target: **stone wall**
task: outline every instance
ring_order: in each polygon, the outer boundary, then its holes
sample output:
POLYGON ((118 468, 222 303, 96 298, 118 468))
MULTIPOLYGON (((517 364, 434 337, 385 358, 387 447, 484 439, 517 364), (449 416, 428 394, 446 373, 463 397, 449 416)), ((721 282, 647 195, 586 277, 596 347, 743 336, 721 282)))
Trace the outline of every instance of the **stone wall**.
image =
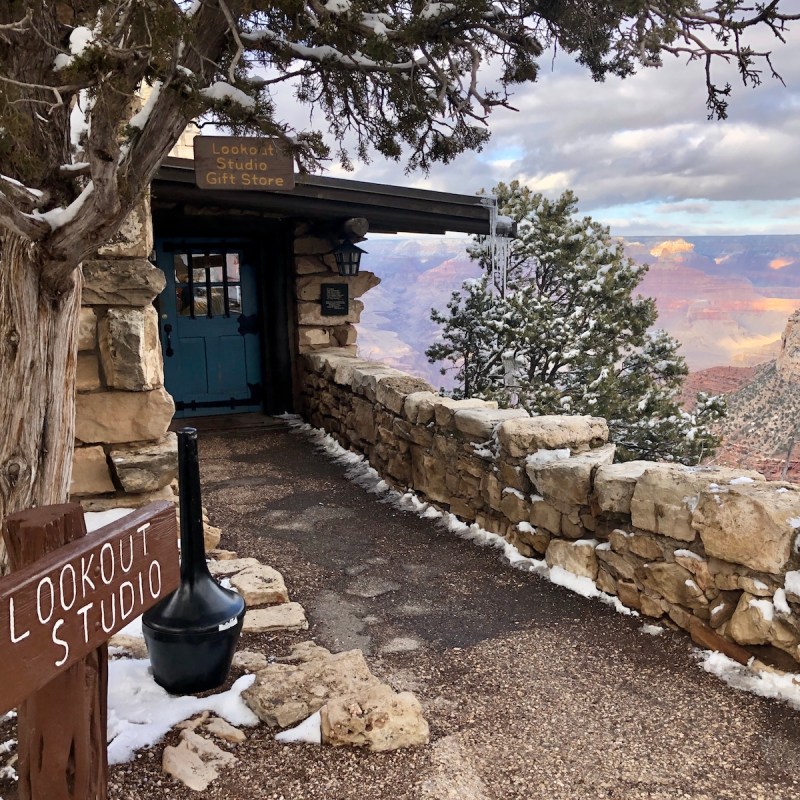
POLYGON ((531 417, 522 410, 503 410, 488 401, 443 399, 424 381, 337 348, 305 354, 303 361, 303 413, 314 426, 324 428, 346 447, 366 455, 374 468, 395 488, 412 490, 432 503, 505 538, 527 556, 545 558, 548 564, 592 580, 601 591, 617 596, 623 604, 650 617, 687 630, 699 645, 722 651, 744 663, 753 655, 775 661, 776 648, 800 662, 800 486, 766 481, 759 473, 714 467, 704 468, 641 461, 616 464, 605 421, 594 417, 531 417))
POLYGON ((123 506, 136 507, 156 499, 174 499, 173 483, 177 473, 176 437, 167 431, 174 413, 174 402, 163 386, 163 367, 158 330, 159 320, 152 301, 164 289, 165 275, 148 261, 153 245, 149 202, 139 204, 114 240, 100 250, 97 258, 83 263, 83 289, 78 350, 75 446, 71 495, 91 511, 123 506))
POLYGON ((355 323, 359 322, 363 304, 358 298, 380 283, 380 278, 369 272, 361 271, 358 276, 346 278, 339 276, 332 249, 339 243, 333 235, 323 230, 315 230, 309 223, 302 223, 296 227, 294 245, 295 294, 297 327, 297 347, 300 354, 332 347, 344 347, 355 348, 356 336, 355 323), (322 283, 338 283, 347 285, 349 294, 349 312, 344 316, 322 316, 320 300, 322 283))

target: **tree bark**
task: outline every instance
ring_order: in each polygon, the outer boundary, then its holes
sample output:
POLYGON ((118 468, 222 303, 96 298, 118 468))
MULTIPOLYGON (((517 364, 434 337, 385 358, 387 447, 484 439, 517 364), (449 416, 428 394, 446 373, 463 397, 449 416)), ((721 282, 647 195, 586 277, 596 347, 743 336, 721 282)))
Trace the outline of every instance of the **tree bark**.
MULTIPOLYGON (((43 279, 47 262, 42 248, 13 233, 5 233, 0 252, 0 446, 0 520, 14 512, 37 506, 62 503, 67 500, 70 482, 75 420, 75 381, 77 357, 77 332, 80 303, 80 269, 58 287, 50 287, 43 279)), ((3 572, 8 570, 4 547, 0 556, 3 572)))

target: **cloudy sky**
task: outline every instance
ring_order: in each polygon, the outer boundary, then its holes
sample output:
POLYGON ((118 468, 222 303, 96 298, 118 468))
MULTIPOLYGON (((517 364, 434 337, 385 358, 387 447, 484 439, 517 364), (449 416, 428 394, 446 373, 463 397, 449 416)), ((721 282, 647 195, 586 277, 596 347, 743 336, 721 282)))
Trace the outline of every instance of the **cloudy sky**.
POLYGON ((787 85, 768 78, 758 89, 744 88, 734 72, 729 74, 733 89, 727 122, 708 122, 706 116, 703 65, 667 57, 662 69, 643 70, 632 78, 598 84, 567 57, 543 58, 539 82, 517 92, 513 102, 519 112, 496 112, 491 118, 492 140, 482 153, 464 153, 455 163, 434 168, 429 176, 404 174, 402 165, 377 160, 348 174, 332 167, 330 175, 469 194, 500 181, 520 178, 536 189, 552 195, 571 187, 580 199, 581 211, 610 226, 616 235, 711 235, 800 233, 800 23, 795 23, 785 46, 776 41, 774 63, 787 85))

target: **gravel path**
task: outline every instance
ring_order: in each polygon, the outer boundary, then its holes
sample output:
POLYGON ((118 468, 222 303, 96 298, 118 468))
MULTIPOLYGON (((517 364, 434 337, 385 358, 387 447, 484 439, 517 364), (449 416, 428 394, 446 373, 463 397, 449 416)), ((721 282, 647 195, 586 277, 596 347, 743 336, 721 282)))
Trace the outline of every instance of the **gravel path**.
MULTIPOLYGON (((202 796, 229 800, 386 798, 547 799, 641 798, 730 800, 797 798, 800 769, 800 738, 796 713, 784 706, 734 691, 701 670, 686 636, 668 632, 657 638, 641 633, 641 623, 508 566, 497 553, 460 540, 429 521, 395 509, 347 481, 342 470, 298 434, 281 430, 200 435, 204 497, 212 522, 224 530, 222 546, 262 560, 283 572, 292 599, 305 605, 312 625, 306 635, 246 638, 242 645, 280 656, 295 642, 310 638, 333 650, 362 648, 374 672, 397 688, 416 691, 432 727, 431 746, 382 755, 305 745, 278 745, 262 726, 235 750, 240 764, 224 773, 202 796)), ((140 800, 167 797, 185 800, 199 796, 159 774, 161 746, 112 771, 111 800, 140 800)))

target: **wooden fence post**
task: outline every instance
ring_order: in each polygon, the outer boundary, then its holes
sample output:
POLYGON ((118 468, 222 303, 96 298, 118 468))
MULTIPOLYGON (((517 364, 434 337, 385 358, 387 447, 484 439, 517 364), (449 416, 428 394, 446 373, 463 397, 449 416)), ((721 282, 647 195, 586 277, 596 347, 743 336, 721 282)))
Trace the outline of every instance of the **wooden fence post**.
MULTIPOLYGON (((106 739, 107 695, 107 645, 103 644, 81 660, 66 669, 21 703, 18 709, 18 767, 20 800, 106 800, 108 771, 106 739)), ((6 518, 3 534, 12 571, 16 571, 37 561, 58 548, 84 536, 86 532, 82 507, 77 504, 63 504, 28 510, 6 518)))

